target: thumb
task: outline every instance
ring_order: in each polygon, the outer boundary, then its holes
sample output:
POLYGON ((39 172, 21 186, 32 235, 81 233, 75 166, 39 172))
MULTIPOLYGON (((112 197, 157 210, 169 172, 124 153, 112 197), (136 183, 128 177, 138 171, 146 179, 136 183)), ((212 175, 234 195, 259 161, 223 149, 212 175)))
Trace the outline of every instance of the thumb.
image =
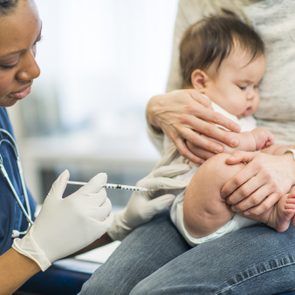
POLYGON ((85 193, 96 193, 100 191, 106 183, 107 179, 107 174, 105 173, 99 173, 90 179, 88 183, 87 183, 78 190, 77 192, 81 192, 82 191, 85 193))
POLYGON ((144 179, 141 181, 140 180, 140 185, 150 190, 155 191, 163 189, 180 189, 186 187, 187 183, 183 181, 175 179, 173 179, 162 177, 158 177, 154 178, 150 178, 144 179))
POLYGON ((152 175, 155 177, 169 177, 167 178, 173 177, 184 174, 185 173, 191 170, 191 169, 190 165, 180 163, 182 164, 177 164, 162 166, 156 169, 152 172, 152 175))
POLYGON ((153 210, 154 214, 156 214, 161 212, 164 210, 169 208, 172 204, 175 199, 175 195, 170 194, 166 194, 151 200, 150 202, 149 200, 149 204, 153 210))
POLYGON ((63 194, 67 185, 67 181, 69 180, 70 174, 68 170, 66 169, 67 170, 63 171, 55 181, 52 186, 49 193, 48 192, 48 197, 54 197, 60 199, 62 199, 63 194))

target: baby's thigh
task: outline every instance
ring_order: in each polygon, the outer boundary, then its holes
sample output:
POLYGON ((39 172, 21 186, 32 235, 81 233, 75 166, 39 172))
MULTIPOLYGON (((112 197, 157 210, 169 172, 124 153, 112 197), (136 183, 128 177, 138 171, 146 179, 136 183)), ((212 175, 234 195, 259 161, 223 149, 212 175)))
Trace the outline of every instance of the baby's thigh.
POLYGON ((238 173, 244 166, 244 164, 240 164, 230 165, 226 164, 226 159, 231 155, 224 153, 220 153, 208 159, 205 163, 200 166, 198 170, 193 177, 191 184, 197 187, 204 187, 209 188, 220 191, 225 182, 238 173))

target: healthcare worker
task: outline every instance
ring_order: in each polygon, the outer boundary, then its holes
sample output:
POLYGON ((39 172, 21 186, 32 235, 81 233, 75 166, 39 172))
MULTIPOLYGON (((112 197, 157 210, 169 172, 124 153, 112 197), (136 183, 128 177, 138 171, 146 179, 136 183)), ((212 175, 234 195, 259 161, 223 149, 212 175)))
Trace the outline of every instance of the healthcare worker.
MULTIPOLYGON (((33 80, 39 76, 40 70, 35 60, 36 48, 37 43, 40 39, 42 26, 34 0, 0 0, 0 255, 0 294, 11 294, 29 278, 41 270, 46 270, 53 261, 71 254, 93 242, 104 234, 110 226, 108 240, 123 238, 136 226, 151 219, 154 215, 171 205, 174 195, 164 195, 152 200, 148 195, 136 193, 132 195, 126 208, 112 219, 111 214, 111 204, 103 187, 107 179, 104 173, 98 174, 85 185, 71 195, 63 198, 63 194, 69 178, 69 171, 65 171, 57 178, 45 200, 40 213, 34 222, 35 205, 31 196, 25 185, 19 161, 18 153, 11 125, 5 108, 13 105, 24 98, 30 93, 33 80)), ((147 177, 141 184, 155 191, 161 188, 174 188, 175 184, 171 185, 168 177, 176 174, 168 167, 155 172, 147 177)))

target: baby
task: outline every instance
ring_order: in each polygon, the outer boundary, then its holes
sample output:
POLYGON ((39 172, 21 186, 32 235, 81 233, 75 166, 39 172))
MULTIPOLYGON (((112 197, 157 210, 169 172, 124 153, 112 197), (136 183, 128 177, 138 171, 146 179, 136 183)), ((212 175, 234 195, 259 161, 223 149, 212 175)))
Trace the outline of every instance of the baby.
MULTIPOLYGON (((265 65, 264 44, 260 37, 252 28, 241 21, 233 14, 218 16, 211 16, 196 23, 187 30, 180 45, 180 62, 184 87, 197 89, 211 100, 213 109, 223 114, 239 124, 241 128, 241 133, 233 134, 239 141, 239 146, 235 149, 225 146, 225 152, 212 157, 199 167, 192 163, 188 163, 192 168, 190 172, 181 176, 181 180, 187 180, 188 184, 184 192, 178 195, 171 208, 171 219, 187 241, 193 245, 214 239, 229 232, 256 222, 233 213, 221 197, 220 191, 224 183, 242 169, 243 164, 235 165, 226 165, 225 161, 234 150, 257 151, 270 146, 273 142, 273 135, 268 131, 262 128, 256 128, 255 119, 251 116, 257 110, 259 103, 259 85, 265 72, 265 65)), ((288 196, 284 196, 272 209, 259 216, 259 220, 279 231, 287 230, 294 213, 294 209, 288 209, 288 205, 293 200, 288 196)), ((164 136, 163 155, 159 165, 171 165, 188 162, 177 151, 174 145, 168 138, 164 136)))

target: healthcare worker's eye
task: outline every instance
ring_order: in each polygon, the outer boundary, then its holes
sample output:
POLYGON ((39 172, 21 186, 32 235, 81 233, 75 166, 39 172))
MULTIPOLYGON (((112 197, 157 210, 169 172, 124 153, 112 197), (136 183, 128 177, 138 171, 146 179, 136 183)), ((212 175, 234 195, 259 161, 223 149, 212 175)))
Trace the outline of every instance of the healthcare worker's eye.
POLYGON ((15 63, 11 64, 0 64, 0 68, 4 70, 8 70, 14 68, 17 64, 18 63, 15 63))

